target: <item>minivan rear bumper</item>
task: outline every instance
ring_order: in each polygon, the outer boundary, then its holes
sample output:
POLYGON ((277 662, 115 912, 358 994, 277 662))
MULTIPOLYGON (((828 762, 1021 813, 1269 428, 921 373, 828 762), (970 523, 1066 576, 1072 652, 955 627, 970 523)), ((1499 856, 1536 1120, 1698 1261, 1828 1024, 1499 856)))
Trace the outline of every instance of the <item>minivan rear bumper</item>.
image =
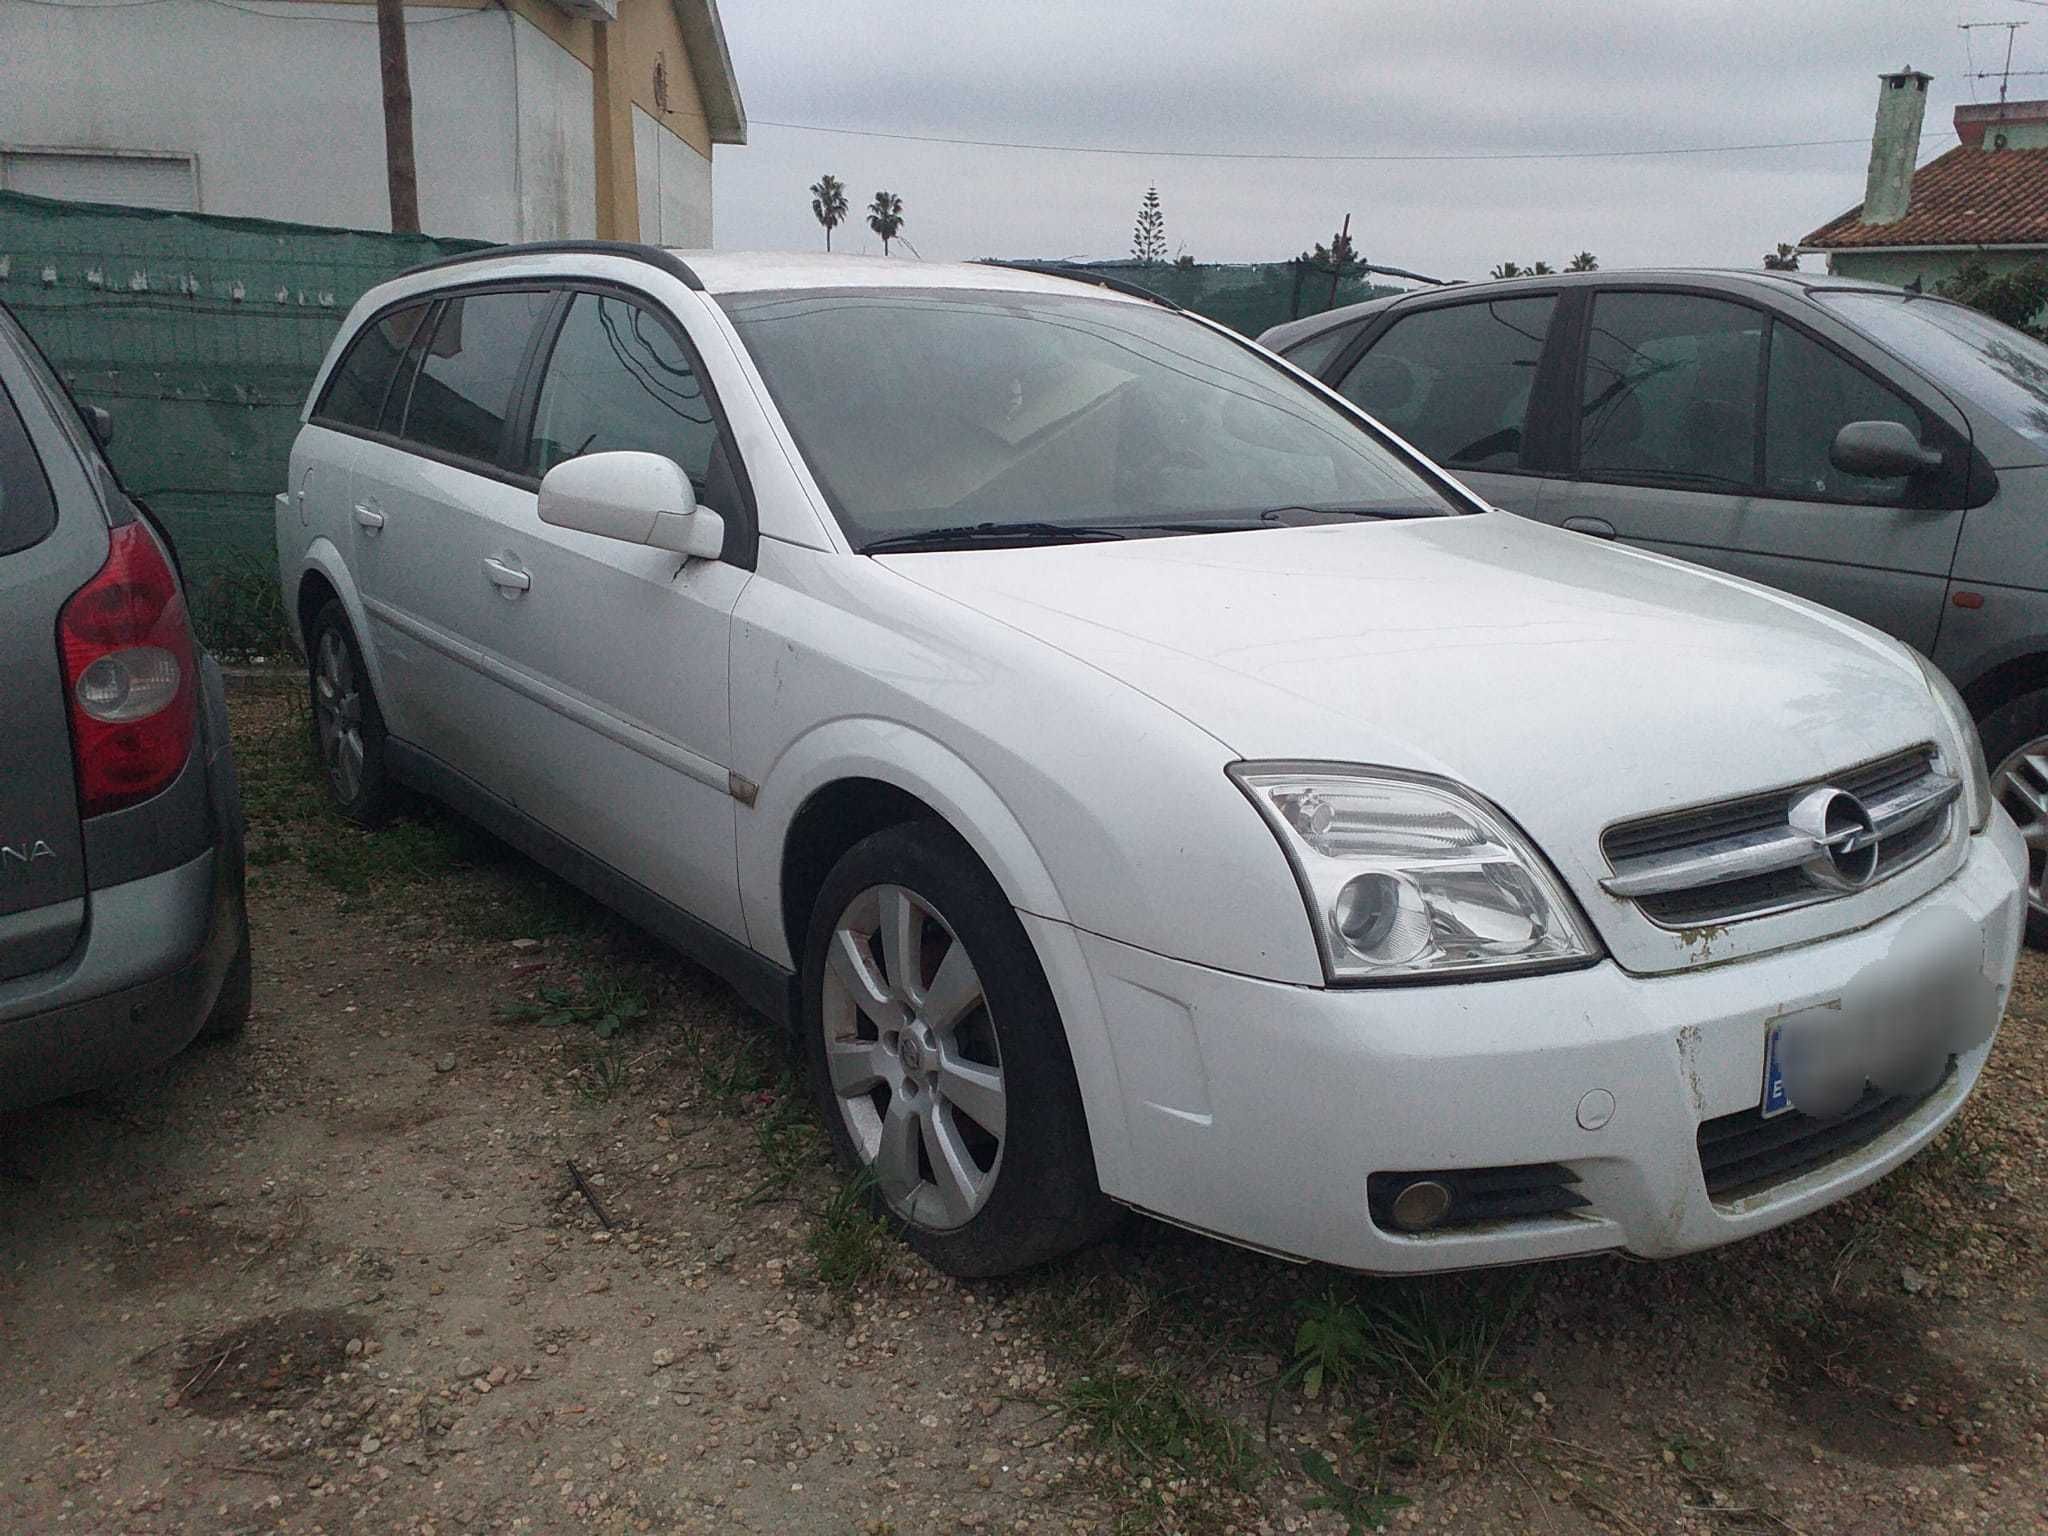
POLYGON ((61 967, 0 984, 0 1110, 22 1107, 96 1087, 155 1065, 175 1055, 194 1038, 210 1013, 241 940, 239 885, 227 865, 231 855, 217 848, 171 870, 93 892, 87 935, 61 967))

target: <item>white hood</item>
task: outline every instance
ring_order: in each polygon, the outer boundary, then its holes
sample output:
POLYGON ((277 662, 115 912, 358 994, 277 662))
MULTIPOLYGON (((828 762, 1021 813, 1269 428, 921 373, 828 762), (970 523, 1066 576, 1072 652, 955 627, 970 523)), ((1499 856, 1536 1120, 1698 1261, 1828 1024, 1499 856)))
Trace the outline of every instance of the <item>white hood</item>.
MULTIPOLYGON (((1410 768, 1442 775, 1476 790, 1511 814, 1558 866, 1604 931, 1651 926, 1600 892, 1599 832, 1614 821, 1812 779, 1941 736, 1941 721, 1918 669, 1905 648, 1849 618, 1721 574, 1496 513, 1467 517, 886 557, 892 570, 1108 672, 1191 720, 1241 758, 1324 759, 1410 768)), ((1747 923, 1711 959, 1812 936, 1786 928, 1798 916, 1747 923)), ((1668 944, 1641 933, 1615 950, 1633 968, 1654 968, 1668 944)), ((1893 907, 1923 885, 1900 878, 1893 907)), ((1804 914, 1806 929, 1836 922, 1804 914)))

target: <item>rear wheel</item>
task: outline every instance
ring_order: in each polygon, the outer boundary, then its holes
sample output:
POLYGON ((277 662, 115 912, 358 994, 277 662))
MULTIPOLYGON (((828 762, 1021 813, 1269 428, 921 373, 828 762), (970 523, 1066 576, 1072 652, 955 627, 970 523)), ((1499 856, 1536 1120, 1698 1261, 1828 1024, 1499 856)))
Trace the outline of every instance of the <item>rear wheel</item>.
POLYGON ((971 851, 940 823, 918 823, 877 832, 847 853, 829 875, 815 906, 803 962, 804 1044, 815 1096, 842 1161, 873 1176, 875 1203, 920 1254, 941 1270, 966 1277, 1005 1274, 1065 1253, 1106 1231, 1116 1212, 1101 1194, 1064 1030, 1041 968, 1014 911, 971 851))
POLYGON ((2048 688, 2017 696, 1978 722, 1986 758, 1991 767, 1993 797, 2012 815, 2026 842, 2029 862, 2027 940, 2031 947, 2048 950, 2048 688))
POLYGON ((384 758, 385 728, 365 666, 342 605, 338 599, 327 602, 316 615, 308 639, 313 736, 331 798, 343 815, 370 828, 386 820, 394 807, 397 791, 387 777, 384 758))

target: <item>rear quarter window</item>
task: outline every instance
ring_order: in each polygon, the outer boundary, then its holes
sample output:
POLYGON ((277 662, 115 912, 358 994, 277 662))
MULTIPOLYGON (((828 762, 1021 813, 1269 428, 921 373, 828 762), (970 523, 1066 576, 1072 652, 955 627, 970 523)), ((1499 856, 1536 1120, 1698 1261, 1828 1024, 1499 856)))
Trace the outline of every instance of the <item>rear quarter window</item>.
POLYGON ((338 364, 314 415, 332 424, 365 429, 377 428, 397 365, 427 315, 430 306, 424 303, 394 311, 373 321, 359 333, 338 364))
POLYGON ((50 485, 21 418, 4 386, 0 386, 0 558, 40 543, 55 527, 56 507, 50 485))

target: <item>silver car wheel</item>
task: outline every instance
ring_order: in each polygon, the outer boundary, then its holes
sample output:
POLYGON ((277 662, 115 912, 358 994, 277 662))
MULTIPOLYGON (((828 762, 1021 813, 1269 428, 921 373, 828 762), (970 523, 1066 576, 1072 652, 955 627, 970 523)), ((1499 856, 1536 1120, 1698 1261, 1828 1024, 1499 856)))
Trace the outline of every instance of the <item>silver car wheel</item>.
POLYGON ((996 1184, 1006 1132, 1006 1094, 1001 1058, 980 977, 964 944, 931 906, 905 887, 879 884, 854 896, 834 924, 822 982, 822 1019, 826 1061, 832 1092, 854 1146, 890 1208, 908 1221, 937 1232, 962 1228, 984 1207, 996 1184))
POLYGON ((2048 736, 2030 741, 2008 756, 1997 768, 1992 780, 1993 797, 2008 811, 2018 825, 2027 846, 2029 859, 2028 893, 2031 910, 2048 915, 2048 736))
POLYGON ((348 646, 339 630, 329 627, 321 636, 317 649, 314 682, 315 718, 322 760, 335 794, 344 805, 355 801, 362 785, 365 755, 362 732, 362 700, 348 646))

